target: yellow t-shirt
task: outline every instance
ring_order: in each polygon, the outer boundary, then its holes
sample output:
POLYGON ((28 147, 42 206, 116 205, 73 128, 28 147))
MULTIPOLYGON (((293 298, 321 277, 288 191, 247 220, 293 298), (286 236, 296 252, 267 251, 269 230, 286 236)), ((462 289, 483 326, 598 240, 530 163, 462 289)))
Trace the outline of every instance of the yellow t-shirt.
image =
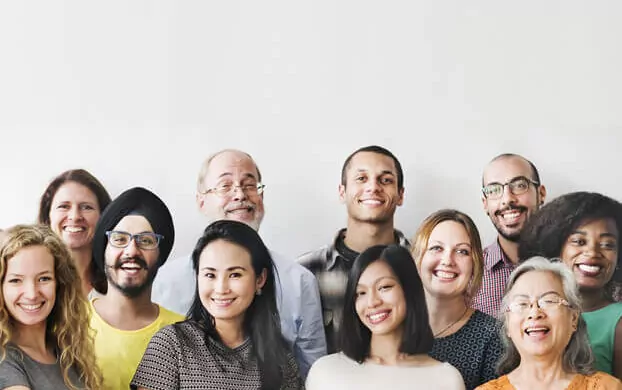
POLYGON ((157 331, 167 325, 184 320, 184 316, 177 314, 159 306, 159 315, 150 325, 138 330, 129 331, 116 329, 104 321, 94 309, 93 303, 97 298, 90 301, 91 307, 91 319, 90 324, 95 333, 95 350, 97 363, 104 377, 103 390, 129 390, 130 383, 151 338, 157 331))

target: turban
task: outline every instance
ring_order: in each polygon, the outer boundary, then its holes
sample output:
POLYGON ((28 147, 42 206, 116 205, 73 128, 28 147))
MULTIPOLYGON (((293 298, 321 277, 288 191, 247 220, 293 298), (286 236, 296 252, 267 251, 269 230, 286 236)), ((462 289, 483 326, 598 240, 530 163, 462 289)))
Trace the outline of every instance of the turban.
POLYGON ((129 215, 140 215, 147 219, 153 229, 154 232, 163 236, 159 244, 159 251, 158 266, 161 266, 167 259, 172 249, 174 242, 174 227, 170 211, 161 199, 149 190, 139 187, 135 187, 124 192, 115 199, 109 204, 101 215, 96 227, 93 242, 93 259, 99 270, 103 271, 105 262, 105 250, 108 242, 107 231, 113 230, 120 220, 129 215))

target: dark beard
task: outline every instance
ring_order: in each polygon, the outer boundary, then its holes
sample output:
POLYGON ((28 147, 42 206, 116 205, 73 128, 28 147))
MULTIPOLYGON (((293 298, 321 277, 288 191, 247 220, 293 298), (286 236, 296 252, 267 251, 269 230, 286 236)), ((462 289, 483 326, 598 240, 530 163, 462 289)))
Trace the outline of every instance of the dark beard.
POLYGON ((147 278, 144 283, 138 285, 126 286, 121 286, 111 277, 109 269, 107 267, 105 270, 106 277, 109 285, 113 287, 119 291, 125 296, 129 298, 134 298, 138 296, 143 293, 146 289, 152 285, 154 280, 157 275, 158 270, 157 266, 152 267, 154 268, 149 268, 147 278))

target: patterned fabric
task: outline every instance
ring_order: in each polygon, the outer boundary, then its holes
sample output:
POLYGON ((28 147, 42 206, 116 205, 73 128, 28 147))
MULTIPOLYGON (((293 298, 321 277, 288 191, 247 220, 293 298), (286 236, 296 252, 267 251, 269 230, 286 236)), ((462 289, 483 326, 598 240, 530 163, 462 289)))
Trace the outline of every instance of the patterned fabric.
POLYGON ((499 329, 500 325, 497 320, 490 316, 476 310, 465 325, 456 332, 446 337, 435 339, 430 356, 440 361, 447 362, 459 370, 464 380, 467 390, 471 390, 480 385, 498 377, 495 371, 496 365, 503 348, 499 335, 499 329))
MULTIPOLYGON (((345 291, 349 271, 358 253, 352 250, 340 252, 339 248, 345 246, 344 241, 346 230, 345 228, 338 232, 332 244, 322 247, 315 251, 309 252, 300 256, 297 261, 311 271, 317 279, 319 285, 326 341, 329 354, 337 352, 337 335, 342 315, 345 291)), ((408 248, 410 244, 401 231, 395 230, 395 243, 408 248)))
POLYGON ((484 249, 484 268, 482 284, 472 303, 472 307, 480 311, 496 318, 501 308, 501 303, 505 287, 511 273, 518 266, 509 260, 501 248, 497 240, 484 249))
MULTIPOLYGON (((261 389, 260 371, 253 356, 251 339, 247 339, 238 347, 231 349, 210 338, 207 346, 202 332, 195 323, 188 321, 163 328, 152 338, 138 367, 131 383, 131 388, 143 387, 153 390, 172 390, 176 389, 199 390, 256 390, 261 389)), ((294 357, 290 355, 288 366, 283 368, 284 380, 281 389, 304 389, 294 357)))
MULTIPOLYGON (((580 374, 575 375, 566 390, 618 390, 622 389, 622 384, 618 379, 603 372, 597 372, 588 376, 580 374)), ((515 390, 515 387, 511 383, 507 375, 503 376, 478 387, 476 390, 515 390)))

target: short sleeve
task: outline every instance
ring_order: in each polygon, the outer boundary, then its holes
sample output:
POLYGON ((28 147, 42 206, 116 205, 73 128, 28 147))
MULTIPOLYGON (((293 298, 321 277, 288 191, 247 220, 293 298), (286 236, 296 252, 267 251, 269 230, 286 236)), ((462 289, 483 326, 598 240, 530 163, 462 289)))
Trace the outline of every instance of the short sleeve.
POLYGON ((288 363, 284 370, 283 375, 283 383, 281 387, 282 390, 297 390, 299 389, 304 390, 304 384, 300 376, 297 364, 295 359, 292 355, 288 355, 288 363))
POLYGON ((180 342, 176 334, 175 325, 169 325, 157 332, 150 341, 139 365, 131 382, 131 389, 142 387, 152 390, 166 390, 179 389, 179 363, 180 342))
POLYGON ((0 364, 0 389, 12 386, 24 386, 29 387, 31 386, 28 379, 25 368, 16 353, 6 349, 6 357, 0 364))

